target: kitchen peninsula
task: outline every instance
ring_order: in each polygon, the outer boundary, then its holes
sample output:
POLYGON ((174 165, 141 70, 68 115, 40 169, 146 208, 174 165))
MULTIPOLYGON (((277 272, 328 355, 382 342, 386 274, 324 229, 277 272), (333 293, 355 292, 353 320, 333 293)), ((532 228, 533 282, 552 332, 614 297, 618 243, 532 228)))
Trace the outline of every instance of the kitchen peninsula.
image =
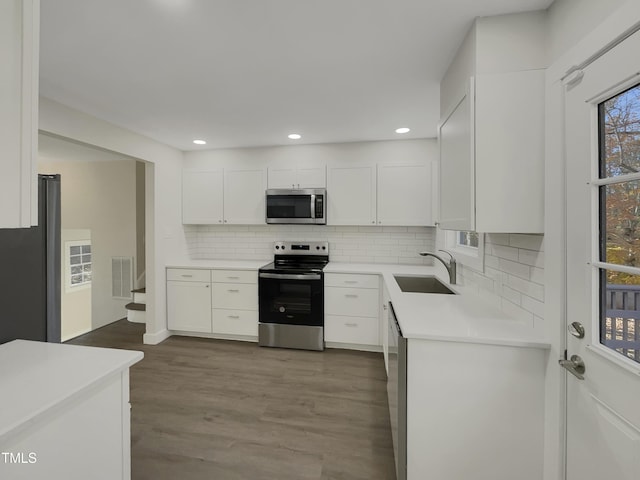
POLYGON ((0 386, 0 478, 33 480, 59 478, 70 480, 81 479, 129 479, 131 474, 130 461, 130 432, 129 367, 143 359, 143 352, 15 340, 0 346, 0 386))

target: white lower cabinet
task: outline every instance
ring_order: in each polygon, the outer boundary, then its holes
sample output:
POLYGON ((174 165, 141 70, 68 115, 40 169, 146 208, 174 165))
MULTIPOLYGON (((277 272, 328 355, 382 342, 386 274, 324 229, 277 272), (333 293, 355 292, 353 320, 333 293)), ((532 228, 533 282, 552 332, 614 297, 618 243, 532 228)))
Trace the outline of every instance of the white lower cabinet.
POLYGON ((544 378, 546 349, 462 342, 409 339, 407 347, 406 393, 407 419, 406 444, 407 480, 421 480, 428 478, 443 480, 474 479, 499 480, 542 480, 544 408, 544 378))
POLYGON ((182 280, 167 280, 167 321, 168 329, 191 332, 212 333, 211 306, 211 285, 209 281, 193 281, 192 278, 201 278, 204 274, 209 275, 209 270, 193 271, 193 273, 181 273, 189 270, 180 270, 180 273, 168 271, 167 278, 178 275, 191 275, 182 280))
POLYGON ((258 298, 257 271, 214 270, 212 274, 213 281, 212 286, 212 330, 214 334, 229 336, 258 337, 258 298))
POLYGON ((379 295, 379 277, 374 275, 335 274, 327 273, 325 277, 325 342, 340 344, 346 348, 359 348, 369 349, 380 346, 379 295))

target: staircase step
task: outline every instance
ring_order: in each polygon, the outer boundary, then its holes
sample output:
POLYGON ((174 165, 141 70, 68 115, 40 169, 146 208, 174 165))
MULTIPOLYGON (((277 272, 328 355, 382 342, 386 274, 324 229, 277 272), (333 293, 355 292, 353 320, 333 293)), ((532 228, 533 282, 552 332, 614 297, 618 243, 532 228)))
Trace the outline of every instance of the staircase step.
POLYGON ((142 311, 146 311, 146 305, 141 303, 139 303, 131 302, 124 306, 128 310, 142 311))
POLYGON ((134 293, 146 293, 146 287, 142 287, 142 288, 135 289, 130 292, 134 293))

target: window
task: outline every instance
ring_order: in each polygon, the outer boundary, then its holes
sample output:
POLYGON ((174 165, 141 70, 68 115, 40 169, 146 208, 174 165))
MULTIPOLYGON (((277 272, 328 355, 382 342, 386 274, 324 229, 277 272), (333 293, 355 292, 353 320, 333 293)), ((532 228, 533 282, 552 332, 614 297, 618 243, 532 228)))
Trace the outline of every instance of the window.
POLYGON ((461 231, 457 232, 457 246, 462 247, 478 248, 479 236, 477 232, 461 231))
POLYGON ((82 287, 90 286, 92 278, 92 262, 91 243, 88 239, 81 241, 72 241, 64 243, 66 252, 65 259, 67 283, 66 281, 67 290, 82 287))
POLYGON ((445 234, 445 248, 453 254, 458 262, 481 273, 484 269, 484 234, 467 231, 447 231, 445 234))
POLYGON ((599 269, 600 287, 600 343, 634 361, 640 363, 640 184, 639 178, 640 166, 640 85, 637 85, 599 104, 598 112, 599 128, 599 157, 598 180, 593 182, 598 190, 599 218, 599 260, 595 266, 599 269))

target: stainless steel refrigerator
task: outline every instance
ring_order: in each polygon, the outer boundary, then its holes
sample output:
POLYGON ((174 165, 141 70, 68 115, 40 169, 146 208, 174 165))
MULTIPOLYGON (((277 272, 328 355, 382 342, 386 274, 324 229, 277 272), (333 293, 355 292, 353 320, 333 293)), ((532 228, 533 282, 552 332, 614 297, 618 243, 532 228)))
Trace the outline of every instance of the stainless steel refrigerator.
POLYGON ((38 340, 59 343, 61 339, 61 207, 60 175, 38 175, 38 226, 18 229, 0 229, 0 344, 16 339, 38 340))

